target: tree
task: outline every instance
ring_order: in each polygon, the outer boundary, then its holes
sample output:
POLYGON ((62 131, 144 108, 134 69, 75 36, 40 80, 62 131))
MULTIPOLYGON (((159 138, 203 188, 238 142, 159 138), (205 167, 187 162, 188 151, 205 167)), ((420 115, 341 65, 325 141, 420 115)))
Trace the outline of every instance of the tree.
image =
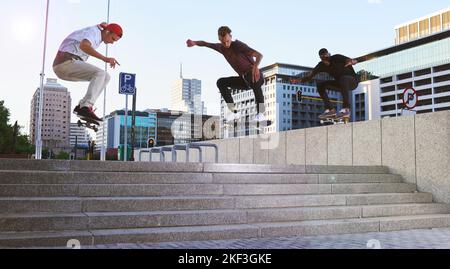
POLYGON ((361 83, 362 82, 371 80, 380 78, 376 76, 372 74, 372 73, 365 70, 362 70, 357 73, 357 74, 360 78, 361 83))
POLYGON ((12 138, 13 132, 12 128, 9 124, 8 126, 9 118, 10 114, 8 109, 4 106, 4 101, 0 101, 0 153, 10 153, 12 148, 11 143, 12 145, 12 138))
POLYGON ((14 126, 9 126, 9 118, 10 114, 8 109, 4 105, 4 101, 0 101, 0 153, 34 153, 34 146, 29 143, 28 135, 21 135, 21 128, 16 120, 14 126))

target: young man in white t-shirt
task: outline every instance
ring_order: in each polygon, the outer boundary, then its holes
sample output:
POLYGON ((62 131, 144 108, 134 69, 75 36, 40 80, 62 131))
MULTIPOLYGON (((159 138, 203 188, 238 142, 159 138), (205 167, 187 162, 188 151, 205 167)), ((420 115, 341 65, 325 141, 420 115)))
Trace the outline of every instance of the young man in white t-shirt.
POLYGON ((113 44, 121 39, 123 35, 123 29, 117 24, 109 24, 104 23, 76 31, 67 37, 61 45, 53 64, 53 68, 55 73, 60 79, 70 81, 88 81, 90 82, 86 96, 81 100, 73 112, 80 117, 92 119, 96 121, 103 121, 95 115, 93 107, 96 101, 109 82, 110 78, 109 74, 103 70, 90 64, 86 63, 87 59, 91 56, 99 59, 109 64, 112 69, 119 64, 115 58, 105 57, 96 50, 102 43, 109 44, 113 44))

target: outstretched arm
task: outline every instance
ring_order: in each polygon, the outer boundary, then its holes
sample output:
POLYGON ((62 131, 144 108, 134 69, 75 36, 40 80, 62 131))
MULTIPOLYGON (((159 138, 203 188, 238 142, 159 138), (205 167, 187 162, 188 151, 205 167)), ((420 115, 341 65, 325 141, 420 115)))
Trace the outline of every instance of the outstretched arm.
POLYGON ((358 62, 356 59, 348 59, 346 64, 345 67, 356 65, 358 62))
POLYGON ((87 54, 91 56, 101 60, 107 63, 109 63, 111 68, 115 68, 116 64, 120 66, 120 65, 115 58, 109 58, 104 56, 98 52, 93 48, 91 43, 89 40, 85 39, 80 43, 80 49, 87 54))
POLYGON ((356 59, 352 59, 346 56, 345 56, 338 54, 333 56, 335 60, 339 61, 337 62, 345 63, 345 67, 352 66, 352 65, 356 65, 358 62, 356 59))
POLYGON ((203 47, 207 47, 216 50, 215 44, 210 43, 203 41, 194 41, 190 39, 186 42, 189 48, 196 46, 203 47))
POLYGON ((315 71, 312 71, 310 72, 305 76, 299 79, 299 82, 302 83, 308 82, 310 81, 315 77, 316 73, 315 71))

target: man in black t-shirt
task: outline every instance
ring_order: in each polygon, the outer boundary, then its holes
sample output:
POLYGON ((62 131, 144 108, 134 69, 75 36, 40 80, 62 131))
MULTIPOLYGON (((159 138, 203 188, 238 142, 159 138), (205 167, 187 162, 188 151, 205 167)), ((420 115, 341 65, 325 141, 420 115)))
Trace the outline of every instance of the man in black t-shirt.
POLYGON ((326 110, 323 114, 318 117, 321 119, 326 119, 335 117, 340 118, 351 118, 351 110, 349 93, 357 88, 359 83, 359 80, 352 66, 358 63, 355 60, 339 54, 331 56, 327 49, 320 49, 319 54, 321 61, 314 69, 314 70, 305 77, 299 80, 302 82, 306 82, 310 81, 319 73, 326 73, 335 79, 318 83, 317 88, 320 95, 324 101, 326 110), (328 97, 327 90, 335 90, 341 92, 343 96, 343 109, 338 113, 331 103, 328 97))

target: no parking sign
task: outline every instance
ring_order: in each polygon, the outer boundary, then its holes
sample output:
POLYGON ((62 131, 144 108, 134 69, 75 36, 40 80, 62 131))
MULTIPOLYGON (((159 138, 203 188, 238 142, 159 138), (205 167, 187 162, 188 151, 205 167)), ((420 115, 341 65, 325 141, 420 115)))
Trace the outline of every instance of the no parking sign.
POLYGON ((419 100, 417 91, 413 88, 409 88, 405 90, 403 94, 403 103, 405 108, 411 110, 415 108, 418 104, 419 100))

